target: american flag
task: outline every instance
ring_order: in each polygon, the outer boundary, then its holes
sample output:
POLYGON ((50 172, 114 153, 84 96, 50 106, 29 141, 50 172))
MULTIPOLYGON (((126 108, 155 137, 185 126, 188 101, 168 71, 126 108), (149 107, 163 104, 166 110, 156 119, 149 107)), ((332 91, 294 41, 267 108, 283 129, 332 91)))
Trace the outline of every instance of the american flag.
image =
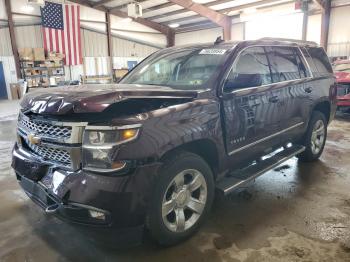
POLYGON ((80 5, 64 4, 65 5, 49 2, 45 2, 45 6, 41 8, 42 24, 44 47, 45 51, 53 51, 65 54, 65 65, 75 65, 82 64, 81 40, 80 27, 80 5))

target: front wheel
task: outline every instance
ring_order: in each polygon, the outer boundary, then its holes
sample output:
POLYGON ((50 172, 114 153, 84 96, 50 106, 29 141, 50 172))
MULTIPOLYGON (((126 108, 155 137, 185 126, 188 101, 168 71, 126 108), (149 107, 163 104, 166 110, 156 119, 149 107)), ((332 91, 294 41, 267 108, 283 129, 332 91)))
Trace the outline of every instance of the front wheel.
POLYGON ((311 117, 306 134, 305 135, 303 144, 306 148, 304 152, 299 155, 298 158, 303 161, 308 162, 314 161, 318 159, 322 153, 325 145, 327 134, 327 122, 324 114, 318 111, 314 111, 311 117))
POLYGON ((159 173, 159 179, 155 189, 148 217, 148 228, 153 238, 159 243, 163 245, 173 245, 191 236, 199 227, 205 219, 212 204, 214 196, 214 184, 212 171, 206 162, 200 157, 192 153, 182 152, 171 157, 165 161, 159 173))

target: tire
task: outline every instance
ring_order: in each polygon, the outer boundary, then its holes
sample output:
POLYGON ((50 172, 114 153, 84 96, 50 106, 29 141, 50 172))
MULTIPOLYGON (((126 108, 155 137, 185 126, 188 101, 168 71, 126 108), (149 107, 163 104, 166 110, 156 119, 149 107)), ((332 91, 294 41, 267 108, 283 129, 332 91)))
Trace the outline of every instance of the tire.
POLYGON ((327 134, 327 122, 324 114, 318 111, 314 111, 309 122, 307 130, 303 139, 302 145, 306 148, 304 152, 298 155, 299 160, 306 162, 311 162, 317 160, 321 155, 323 151, 325 145, 327 134), (319 131, 316 137, 314 131, 318 129, 319 131))
POLYGON ((208 215, 210 209, 214 198, 214 183, 213 174, 210 167, 202 158, 195 154, 187 152, 178 152, 165 160, 162 165, 158 174, 158 180, 151 201, 147 222, 147 226, 153 239, 157 241, 160 245, 167 246, 173 245, 187 239, 195 233, 208 215))

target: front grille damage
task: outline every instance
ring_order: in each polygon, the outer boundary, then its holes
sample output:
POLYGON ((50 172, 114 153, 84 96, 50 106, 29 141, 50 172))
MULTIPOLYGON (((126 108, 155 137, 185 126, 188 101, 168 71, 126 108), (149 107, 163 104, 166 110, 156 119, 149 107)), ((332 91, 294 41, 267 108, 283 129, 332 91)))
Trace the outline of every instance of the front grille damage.
POLYGON ((29 142, 27 142, 28 147, 36 154, 42 157, 46 160, 51 160, 51 161, 63 163, 64 165, 68 165, 70 166, 72 164, 70 155, 69 151, 68 151, 64 149, 45 147, 47 146, 37 145, 32 144, 29 142))
POLYGON ((34 121, 28 117, 27 117, 22 114, 20 114, 18 123, 20 127, 24 128, 33 133, 44 136, 52 138, 70 138, 72 130, 72 126, 60 126, 51 124, 47 122, 39 121, 34 121))
POLYGON ((25 116, 24 114, 20 113, 18 121, 18 133, 21 138, 21 143, 23 147, 30 151, 35 155, 46 161, 75 170, 80 167, 80 153, 81 145, 81 135, 83 128, 76 123, 53 122, 41 120, 31 117, 25 116), (40 141, 36 143, 30 139, 30 135, 40 139, 40 141))

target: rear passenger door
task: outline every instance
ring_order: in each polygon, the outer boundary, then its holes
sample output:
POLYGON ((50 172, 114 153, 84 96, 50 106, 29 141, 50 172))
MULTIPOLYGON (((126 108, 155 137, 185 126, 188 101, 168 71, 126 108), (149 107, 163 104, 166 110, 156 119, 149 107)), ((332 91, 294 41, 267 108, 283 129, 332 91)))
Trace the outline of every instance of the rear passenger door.
POLYGON ((259 154, 269 148, 279 143, 278 137, 274 135, 279 129, 279 114, 275 103, 271 102, 271 96, 270 85, 272 82, 270 70, 264 47, 248 47, 242 51, 235 61, 224 84, 223 90, 222 103, 225 132, 226 145, 229 155, 235 155, 235 161, 238 158, 253 157, 254 154, 259 154))
POLYGON ((310 80, 311 74, 298 47, 280 46, 273 46, 271 47, 266 47, 266 50, 270 64, 272 76, 272 80, 275 84, 271 89, 272 95, 275 99, 279 114, 280 124, 281 142, 289 142, 304 132, 304 129, 307 125, 309 114, 311 107, 311 102, 309 98, 309 93, 312 92, 312 86, 308 84, 308 80, 310 80))

